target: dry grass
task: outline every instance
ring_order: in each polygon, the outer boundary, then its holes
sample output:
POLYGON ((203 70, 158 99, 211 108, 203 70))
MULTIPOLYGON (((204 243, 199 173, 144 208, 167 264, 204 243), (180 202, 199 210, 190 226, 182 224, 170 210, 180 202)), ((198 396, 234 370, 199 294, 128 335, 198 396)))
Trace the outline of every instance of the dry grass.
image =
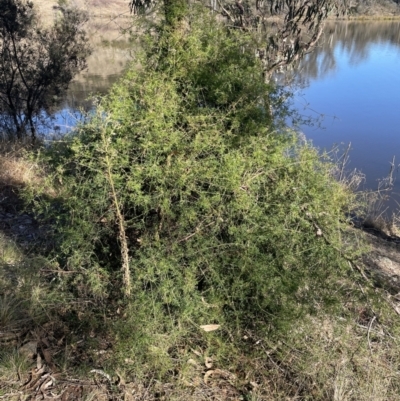
POLYGON ((368 191, 359 194, 364 206, 359 214, 360 222, 363 228, 377 232, 389 237, 400 237, 400 211, 398 207, 399 205, 394 209, 390 207, 391 205, 392 189, 390 188, 387 192, 378 190, 376 191, 368 191))
POLYGON ((360 193, 359 197, 360 197, 364 206, 359 212, 359 216, 362 226, 367 229, 371 229, 390 237, 400 237, 400 212, 398 206, 393 209, 393 194, 394 182, 396 178, 392 176, 392 170, 387 177, 379 182, 378 187, 376 191, 367 191, 360 193))
POLYGON ((386 331, 384 326, 378 323, 372 316, 362 317, 362 321, 352 321, 342 322, 329 317, 322 322, 317 319, 311 319, 309 327, 303 337, 313 342, 313 346, 307 345, 305 351, 307 355, 301 362, 303 367, 301 373, 303 380, 314 387, 313 390, 320 400, 331 399, 338 401, 368 401, 385 401, 396 400, 399 396, 400 384, 397 369, 399 358, 397 353, 399 344, 390 337, 390 333, 386 331))
POLYGON ((12 265, 17 263, 21 258, 22 254, 15 242, 5 236, 4 233, 0 233, 0 263, 5 264, 12 265))
MULTIPOLYGON (((89 11, 91 16, 99 17, 103 17, 116 16, 121 14, 124 15, 129 15, 129 2, 125 0, 71 0, 70 3, 84 10, 89 11)), ((33 0, 34 5, 38 7, 41 11, 40 14, 43 20, 52 19, 55 12, 54 7, 59 3, 55 0, 33 0)))
POLYGON ((15 209, 23 205, 19 193, 22 188, 36 188, 45 187, 44 195, 52 197, 56 195, 53 188, 46 186, 46 173, 34 159, 31 152, 32 148, 30 140, 22 141, 9 141, 0 139, 0 199, 3 207, 11 206, 15 209))
POLYGON ((372 229, 383 233, 390 236, 394 233, 395 229, 395 221, 394 219, 395 215, 390 216, 388 213, 387 198, 383 196, 378 192, 371 192, 373 191, 362 194, 365 204, 365 209, 362 214, 362 224, 364 228, 368 229, 372 229))
POLYGON ((0 190, 2 187, 9 186, 19 188, 23 186, 39 184, 42 180, 42 178, 38 173, 39 169, 36 163, 32 162, 26 157, 24 155, 27 144, 14 142, 0 141, 0 190))
MULTIPOLYGON (((372 320, 360 322, 326 316, 308 318, 294 328, 292 334, 282 342, 259 341, 254 347, 254 356, 250 360, 248 356, 232 355, 232 360, 225 363, 234 373, 221 369, 219 374, 207 374, 207 372, 218 371, 218 360, 215 367, 207 368, 195 354, 189 353, 183 357, 179 372, 172 375, 169 381, 159 381, 156 376, 142 379, 134 378, 135 372, 124 371, 122 367, 108 367, 105 371, 98 369, 94 372, 87 372, 85 376, 79 375, 73 367, 56 375, 63 378, 61 382, 83 387, 82 400, 126 400, 211 401, 298 401, 302 400, 325 401, 398 401, 400 394, 400 384, 398 371, 399 359, 399 345, 394 334, 385 325, 372 320), (103 376, 102 372, 111 376, 111 383, 103 376)), ((17 382, 17 373, 26 371, 28 364, 20 355, 8 353, 1 373, 4 381, 17 382)), ((60 384, 52 389, 53 394, 61 392, 60 384)))
POLYGON ((400 215, 399 210, 390 210, 390 203, 396 178, 396 173, 395 158, 392 159, 391 166, 387 176, 380 180, 376 190, 369 190, 359 191, 361 185, 365 180, 365 175, 356 169, 348 172, 347 168, 349 161, 349 153, 351 149, 351 142, 345 150, 335 147, 330 153, 335 162, 332 175, 351 191, 357 194, 358 200, 356 208, 353 212, 355 215, 355 224, 361 228, 371 229, 381 233, 385 236, 396 237, 400 237, 400 215))
POLYGON ((360 321, 329 316, 309 317, 296 327, 284 343, 270 345, 264 344, 265 358, 262 357, 262 344, 260 344, 260 358, 248 362, 253 366, 248 382, 253 383, 252 399, 259 401, 285 400, 290 401, 300 400, 343 401, 394 401, 400 398, 400 378, 398 373, 399 347, 398 341, 383 324, 377 322, 372 315, 366 320, 360 321))

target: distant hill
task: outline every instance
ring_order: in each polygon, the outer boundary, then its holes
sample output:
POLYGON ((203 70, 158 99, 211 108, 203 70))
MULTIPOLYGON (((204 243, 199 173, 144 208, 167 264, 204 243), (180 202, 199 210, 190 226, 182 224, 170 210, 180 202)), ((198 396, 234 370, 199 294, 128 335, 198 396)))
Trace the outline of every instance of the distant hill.
POLYGON ((351 1, 350 13, 349 11, 350 16, 366 16, 370 17, 377 16, 393 16, 400 15, 400 0, 357 0, 352 2, 351 1))
MULTIPOLYGON (((352 0, 350 3, 350 16, 387 16, 400 15, 400 0, 352 0)), ((71 2, 79 7, 88 11, 92 17, 114 17, 121 14, 127 16, 129 15, 129 0, 71 0, 71 2)), ((54 8, 57 4, 57 0, 32 0, 34 4, 38 5, 41 11, 41 15, 45 19, 53 16, 55 12, 54 8)))
MULTIPOLYGON (((129 0, 73 0, 69 2, 81 8, 87 10, 91 16, 98 17, 107 17, 114 16, 125 13, 128 15, 129 13, 129 0)), ((56 11, 54 8, 59 3, 55 0, 32 0, 32 2, 40 8, 42 18, 46 19, 53 16, 56 11)))

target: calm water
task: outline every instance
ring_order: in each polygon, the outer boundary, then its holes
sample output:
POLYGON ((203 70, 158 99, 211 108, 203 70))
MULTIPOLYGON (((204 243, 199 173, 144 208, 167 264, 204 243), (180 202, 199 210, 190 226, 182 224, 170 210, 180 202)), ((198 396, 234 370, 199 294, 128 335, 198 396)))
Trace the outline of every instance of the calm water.
MULTIPOLYGON (((373 189, 377 187, 377 182, 388 174, 392 158, 396 155, 396 167, 400 162, 400 22, 370 22, 343 22, 329 24, 317 50, 310 54, 301 65, 296 76, 297 84, 304 89, 296 91, 295 105, 304 115, 316 117, 323 115, 322 127, 301 127, 305 134, 317 147, 329 149, 335 144, 352 144, 348 169, 358 168, 366 175, 365 187, 373 189)), ((129 50, 120 44, 116 47, 100 48, 89 61, 89 69, 73 82, 66 100, 57 116, 56 124, 62 132, 76 123, 76 110, 80 107, 87 108, 91 105, 86 99, 91 93, 105 93, 121 74, 125 65, 130 59, 129 50)), ((395 192, 400 193, 400 176, 395 185, 395 192)))
POLYGON ((52 133, 66 133, 76 126, 78 122, 82 119, 83 113, 89 112, 93 107, 93 102, 91 99, 95 96, 105 95, 114 83, 117 82, 122 73, 122 70, 120 74, 112 74, 107 76, 87 73, 85 75, 81 76, 79 81, 72 82, 68 91, 66 99, 59 105, 58 110, 53 116, 53 119, 47 128, 42 128, 43 131, 51 136, 52 133))
MULTIPOLYGON (((394 155, 397 168, 400 162, 400 22, 382 22, 376 23, 344 22, 329 25, 318 49, 305 60, 300 67, 297 80, 304 88, 297 93, 295 104, 307 116, 325 115, 322 122, 323 129, 316 127, 302 127, 305 134, 318 148, 330 149, 335 144, 347 144, 351 142, 350 162, 348 168, 357 168, 366 175, 365 188, 375 189, 379 180, 387 175, 394 155)), ((394 196, 400 199, 400 176, 395 183, 394 196)))
MULTIPOLYGON (((67 95, 63 102, 59 105, 58 110, 54 115, 54 119, 48 129, 48 133, 57 132, 64 133, 70 131, 82 117, 81 110, 88 112, 93 106, 91 99, 93 95, 102 95, 106 94, 112 85, 119 79, 130 60, 132 60, 131 49, 126 37, 119 40, 110 41, 92 44, 93 48, 93 54, 87 59, 88 68, 80 74, 76 78, 70 85, 67 95)), ((119 31, 114 31, 107 36, 120 37, 119 31)))

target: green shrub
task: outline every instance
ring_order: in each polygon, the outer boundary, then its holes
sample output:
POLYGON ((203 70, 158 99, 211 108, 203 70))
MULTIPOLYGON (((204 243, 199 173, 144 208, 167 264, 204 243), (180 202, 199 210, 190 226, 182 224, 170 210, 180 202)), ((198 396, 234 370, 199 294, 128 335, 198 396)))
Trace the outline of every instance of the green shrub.
POLYGON ((245 329, 262 335, 292 322, 305 310, 310 311, 337 299, 337 280, 348 271, 348 263, 342 254, 353 252, 345 247, 342 237, 346 229, 344 214, 351 205, 354 196, 331 176, 332 165, 321 161, 317 152, 308 143, 302 143, 293 131, 275 133, 270 110, 271 87, 262 81, 262 69, 254 55, 246 50, 246 36, 227 30, 217 23, 204 19, 191 21, 190 30, 148 36, 145 51, 98 107, 96 116, 80 127, 67 149, 52 149, 55 174, 61 184, 59 201, 44 205, 58 223, 59 245, 57 256, 64 267, 78 272, 69 284, 74 291, 102 299, 114 299, 121 288, 121 265, 123 269, 125 291, 129 281, 130 295, 125 304, 123 317, 116 326, 121 353, 135 355, 135 363, 170 369, 171 358, 184 343, 193 346, 198 342, 221 348, 222 340, 229 342, 242 336, 245 329), (199 326, 218 323, 220 330, 213 333, 204 333, 199 326), (128 257, 130 279, 125 269, 128 257))

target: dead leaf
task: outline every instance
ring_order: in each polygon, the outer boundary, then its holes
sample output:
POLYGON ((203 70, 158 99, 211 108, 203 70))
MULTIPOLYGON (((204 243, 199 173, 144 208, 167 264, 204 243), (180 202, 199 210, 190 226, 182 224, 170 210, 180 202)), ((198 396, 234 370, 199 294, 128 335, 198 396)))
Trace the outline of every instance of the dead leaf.
POLYGON ((125 380, 124 379, 121 374, 117 371, 116 370, 117 380, 115 384, 119 386, 125 386, 126 384, 125 380))
POLYGON ((210 370, 206 372, 204 376, 204 383, 207 384, 208 384, 209 377, 216 372, 214 371, 216 370, 210 370))
POLYGON ((33 359, 35 355, 37 355, 38 342, 36 341, 30 341, 28 342, 19 348, 19 353, 23 355, 27 358, 29 359, 33 359))
POLYGON ((237 379, 236 375, 228 371, 220 369, 217 369, 213 370, 208 370, 205 374, 203 379, 205 384, 207 384, 211 375, 217 375, 227 380, 235 380, 237 379))
POLYGON ((50 380, 46 382, 42 385, 41 390, 44 391, 53 386, 53 384, 54 384, 52 379, 50 379, 50 380))
POLYGON ((46 363, 50 366, 52 365, 52 356, 50 350, 46 349, 42 349, 42 352, 46 363))
POLYGON ((200 326, 200 328, 207 332, 209 332, 214 331, 220 328, 220 325, 218 324, 211 324, 207 325, 204 325, 200 326))
POLYGON ((192 352, 196 355, 200 357, 202 356, 202 353, 196 350, 192 349, 192 352))
POLYGON ((41 354, 37 354, 37 358, 36 362, 37 370, 41 370, 43 367, 42 359, 40 355, 41 354))
POLYGON ((207 369, 208 367, 208 369, 212 368, 213 365, 212 358, 208 357, 205 357, 205 365, 207 369))
POLYGON ((111 376, 107 373, 100 369, 93 369, 89 372, 91 373, 100 375, 107 379, 110 382, 112 382, 111 376))

